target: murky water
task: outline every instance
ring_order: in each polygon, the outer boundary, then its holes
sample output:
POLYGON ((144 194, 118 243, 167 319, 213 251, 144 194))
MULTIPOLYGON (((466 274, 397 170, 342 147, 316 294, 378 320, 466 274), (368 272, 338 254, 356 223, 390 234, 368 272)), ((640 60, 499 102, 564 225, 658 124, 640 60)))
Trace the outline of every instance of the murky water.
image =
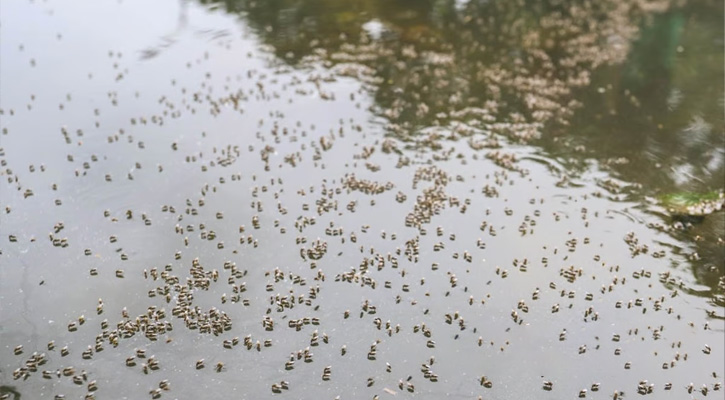
POLYGON ((240 398, 381 399, 397 397, 494 399, 563 398, 719 398, 725 371, 725 217, 721 211, 702 217, 673 217, 660 200, 667 194, 722 192, 725 176, 723 38, 723 2, 613 1, 288 1, 240 2, 132 1, 63 2, 50 1, 4 1, 0 7, 0 154, 3 180, 0 189, 0 394, 11 399, 60 398, 240 398))

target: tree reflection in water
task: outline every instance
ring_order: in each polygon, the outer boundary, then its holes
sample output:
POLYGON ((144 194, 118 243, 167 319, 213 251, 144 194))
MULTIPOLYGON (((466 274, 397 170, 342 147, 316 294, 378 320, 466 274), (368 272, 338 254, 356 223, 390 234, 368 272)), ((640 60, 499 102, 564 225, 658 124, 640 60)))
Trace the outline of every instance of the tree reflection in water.
POLYGON ((703 192, 723 189, 725 155, 723 105, 723 49, 722 2, 708 1, 682 5, 669 1, 457 1, 386 1, 364 0, 344 2, 319 0, 299 1, 223 1, 226 11, 241 14, 281 61, 303 68, 309 63, 324 63, 339 75, 353 76, 365 82, 375 97, 375 112, 387 120, 387 133, 413 150, 436 150, 441 140, 478 138, 477 134, 497 134, 539 146, 542 152, 567 166, 566 179, 587 170, 593 161, 627 187, 603 183, 604 193, 615 199, 639 202, 643 211, 663 217, 660 228, 692 246, 678 251, 693 254, 693 271, 698 280, 715 291, 719 276, 725 275, 725 249, 721 238, 725 223, 721 213, 696 224, 671 225, 672 219, 649 198, 682 191, 703 192), (434 127, 445 127, 444 136, 434 127))

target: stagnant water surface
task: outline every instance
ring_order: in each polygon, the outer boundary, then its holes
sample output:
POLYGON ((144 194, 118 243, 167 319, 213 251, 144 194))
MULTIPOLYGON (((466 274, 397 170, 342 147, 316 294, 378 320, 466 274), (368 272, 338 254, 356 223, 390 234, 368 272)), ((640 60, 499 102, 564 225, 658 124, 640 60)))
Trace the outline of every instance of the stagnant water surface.
POLYGON ((526 1, 241 1, 218 2, 110 0, 88 2, 7 0, 0 7, 0 394, 8 399, 279 398, 339 399, 406 398, 436 399, 721 398, 725 359, 725 218, 722 211, 702 217, 674 216, 660 200, 668 194, 722 192, 725 156, 723 104, 723 3, 719 1, 615 0, 526 1))

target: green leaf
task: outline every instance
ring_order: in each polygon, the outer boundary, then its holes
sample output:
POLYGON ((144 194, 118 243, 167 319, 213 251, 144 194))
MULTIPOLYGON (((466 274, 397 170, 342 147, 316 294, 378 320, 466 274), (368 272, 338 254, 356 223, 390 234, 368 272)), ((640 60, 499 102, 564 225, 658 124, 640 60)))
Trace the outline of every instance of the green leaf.
POLYGON ((673 193, 660 196, 659 200, 662 205, 667 208, 670 213, 674 215, 704 216, 720 210, 725 206, 725 194, 721 191, 713 191, 706 193, 685 192, 673 193))

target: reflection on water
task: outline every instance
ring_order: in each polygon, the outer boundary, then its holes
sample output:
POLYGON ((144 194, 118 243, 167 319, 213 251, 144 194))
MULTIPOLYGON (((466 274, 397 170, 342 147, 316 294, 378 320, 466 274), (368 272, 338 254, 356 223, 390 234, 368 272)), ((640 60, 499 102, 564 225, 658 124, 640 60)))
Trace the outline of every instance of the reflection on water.
MULTIPOLYGON (((281 59, 296 65, 315 60, 371 84, 377 113, 387 118, 390 135, 419 147, 432 144, 424 127, 445 125, 464 136, 480 131, 502 133, 527 141, 547 132, 538 143, 549 157, 555 157, 574 168, 594 160, 629 184, 628 199, 647 204, 646 198, 669 193, 722 191, 725 178, 725 143, 723 97, 723 5, 716 1, 670 6, 670 2, 488 2, 412 1, 360 1, 348 3, 319 1, 223 2, 229 12, 242 14, 281 59)), ((725 270, 725 248, 722 244, 723 217, 718 215, 700 224, 672 232, 678 239, 688 241, 699 258, 693 262, 698 280, 714 289, 725 270)), ((663 223, 671 222, 666 214, 663 223)))
POLYGON ((31 398, 249 398, 491 398, 629 398, 637 393, 660 398, 720 394, 724 360, 725 274, 725 214, 673 218, 659 200, 665 195, 723 191, 725 148, 723 106, 723 3, 718 1, 674 2, 661 0, 431 1, 138 1, 81 3, 4 1, 0 15, 0 158, 3 180, 0 197, 0 393, 31 398))

